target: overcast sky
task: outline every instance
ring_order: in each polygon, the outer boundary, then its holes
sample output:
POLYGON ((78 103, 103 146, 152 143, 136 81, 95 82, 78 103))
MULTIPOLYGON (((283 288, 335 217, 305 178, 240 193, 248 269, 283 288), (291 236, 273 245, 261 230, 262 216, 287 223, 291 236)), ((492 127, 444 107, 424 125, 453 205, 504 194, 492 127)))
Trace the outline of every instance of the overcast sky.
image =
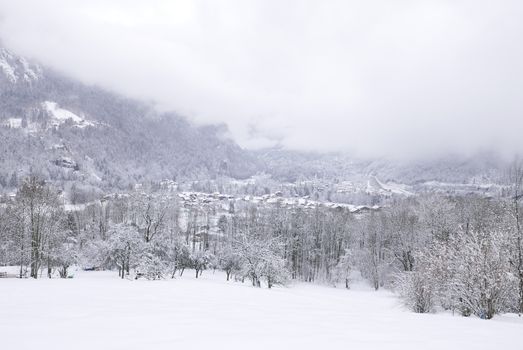
POLYGON ((245 147, 260 147, 278 144, 294 149, 315 150, 347 150, 363 155, 396 155, 456 151, 467 152, 495 148, 507 152, 523 150, 523 1, 442 0, 292 1, 196 1, 0 0, 0 37, 7 47, 89 83, 95 83, 129 96, 155 102, 162 109, 173 110, 200 123, 227 123, 235 140, 245 147))

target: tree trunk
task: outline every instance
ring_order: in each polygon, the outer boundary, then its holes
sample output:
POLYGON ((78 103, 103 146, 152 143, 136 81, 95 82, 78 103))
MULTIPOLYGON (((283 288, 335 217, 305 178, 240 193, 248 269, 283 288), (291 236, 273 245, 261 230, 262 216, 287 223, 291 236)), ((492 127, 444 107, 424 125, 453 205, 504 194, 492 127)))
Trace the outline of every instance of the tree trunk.
POLYGON ((523 273, 520 273, 519 280, 519 303, 520 301, 519 310, 519 316, 521 317, 523 313, 523 273))
POLYGON ((50 259, 50 258, 48 254, 47 261, 47 272, 48 278, 52 278, 52 271, 50 259))
POLYGON ((37 262, 38 258, 38 252, 35 241, 34 234, 31 243, 31 267, 30 276, 33 278, 37 279, 38 277, 38 266, 37 262))
POLYGON ((59 271, 60 278, 67 278, 68 272, 67 274, 68 267, 66 266, 62 266, 59 271))
POLYGON ((23 238, 22 241, 20 255, 20 268, 19 275, 20 279, 23 278, 23 259, 24 251, 23 238))

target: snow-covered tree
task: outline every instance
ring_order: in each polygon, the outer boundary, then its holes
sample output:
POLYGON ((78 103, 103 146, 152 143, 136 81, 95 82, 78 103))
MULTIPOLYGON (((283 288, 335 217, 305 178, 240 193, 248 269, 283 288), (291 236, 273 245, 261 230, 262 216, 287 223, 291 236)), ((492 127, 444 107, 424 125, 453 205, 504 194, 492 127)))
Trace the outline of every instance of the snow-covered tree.
POLYGON ((453 277, 449 282, 449 291, 457 296, 459 309, 465 314, 472 313, 482 318, 490 319, 497 313, 504 311, 512 290, 510 278, 508 271, 508 259, 506 237, 503 232, 478 232, 473 230, 460 234, 452 244, 449 256, 454 272, 453 277))
POLYGON ((387 235, 387 231, 383 224, 383 214, 372 214, 364 221, 360 227, 361 237, 359 242, 360 246, 356 257, 362 276, 370 280, 373 287, 377 290, 381 287, 385 286, 389 275, 392 259, 388 245, 389 241, 387 235))
POLYGON ((27 219, 25 219, 30 239, 30 257, 31 277, 36 278, 46 256, 44 251, 51 237, 55 232, 60 210, 61 210, 58 198, 58 193, 42 180, 35 176, 31 176, 24 181, 20 189, 17 199, 23 207, 23 212, 27 219))
POLYGON ((269 289, 276 285, 282 285, 286 284, 289 279, 289 273, 285 266, 285 260, 277 254, 274 254, 274 251, 270 251, 270 250, 263 253, 267 254, 263 256, 262 267, 260 274, 261 277, 265 279, 266 284, 269 289))
POLYGON ((509 191, 509 199, 506 208, 510 218, 508 226, 510 227, 509 231, 510 255, 509 261, 512 270, 517 280, 518 287, 518 314, 523 315, 523 226, 523 209, 521 205, 523 197, 523 163, 520 159, 516 159, 511 166, 508 173, 509 191))
POLYGON ((174 278, 177 271, 179 271, 181 277, 185 269, 191 267, 190 250, 188 246, 184 243, 182 239, 173 239, 167 246, 166 255, 166 259, 169 267, 171 278, 174 278))
POLYGON ((144 250, 144 245, 143 238, 140 234, 135 226, 120 224, 115 226, 110 230, 109 247, 109 251, 108 251, 110 260, 118 267, 119 275, 122 278, 130 274, 130 269, 137 266, 144 250))
POLYGON ((218 267, 223 270, 226 274, 226 279, 228 282, 233 274, 238 274, 241 270, 241 258, 237 251, 234 250, 232 246, 228 245, 219 251, 217 256, 218 260, 218 267))
POLYGON ((213 254, 207 250, 199 250, 194 252, 190 254, 191 267, 194 268, 196 279, 203 273, 203 271, 209 267, 214 258, 213 254))
POLYGON ((69 237, 62 241, 58 246, 54 256, 55 263, 58 268, 59 275, 61 278, 65 278, 69 277, 69 268, 77 263, 78 259, 78 250, 77 246, 76 241, 73 237, 69 237))
POLYGON ((342 282, 347 290, 350 286, 350 276, 353 269, 354 262, 354 258, 351 249, 346 249, 344 254, 340 258, 338 262, 335 267, 333 275, 333 280, 334 284, 342 282))

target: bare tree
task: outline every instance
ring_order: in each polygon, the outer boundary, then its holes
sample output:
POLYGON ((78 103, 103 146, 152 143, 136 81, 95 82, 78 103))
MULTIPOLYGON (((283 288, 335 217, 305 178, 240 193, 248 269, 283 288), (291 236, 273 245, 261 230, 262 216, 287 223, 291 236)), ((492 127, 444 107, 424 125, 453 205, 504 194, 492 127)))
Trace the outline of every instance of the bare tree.
POLYGON ((28 222, 30 239, 30 268, 31 266, 30 276, 34 278, 38 278, 38 273, 44 257, 43 250, 47 242, 48 237, 53 231, 54 222, 53 215, 59 206, 58 196, 56 192, 35 176, 32 176, 24 181, 20 190, 18 199, 22 204, 24 211, 28 218, 28 222))

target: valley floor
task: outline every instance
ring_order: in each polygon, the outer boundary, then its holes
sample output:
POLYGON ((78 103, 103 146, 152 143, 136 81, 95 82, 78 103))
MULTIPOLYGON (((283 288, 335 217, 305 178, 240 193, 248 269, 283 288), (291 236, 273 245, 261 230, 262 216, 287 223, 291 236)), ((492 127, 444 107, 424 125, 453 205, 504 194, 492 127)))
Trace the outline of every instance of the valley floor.
POLYGON ((499 316, 490 321, 443 314, 418 315, 404 310, 395 296, 385 291, 376 292, 359 284, 350 290, 302 284, 268 290, 253 288, 247 283, 225 282, 225 276, 219 272, 206 271, 200 279, 196 280, 190 270, 185 275, 174 280, 152 281, 141 280, 135 281, 117 279, 117 272, 77 272, 74 279, 33 280, 0 279, 0 348, 6 350, 45 349, 105 350, 164 349, 399 349, 522 349, 523 319, 513 315, 499 316))

